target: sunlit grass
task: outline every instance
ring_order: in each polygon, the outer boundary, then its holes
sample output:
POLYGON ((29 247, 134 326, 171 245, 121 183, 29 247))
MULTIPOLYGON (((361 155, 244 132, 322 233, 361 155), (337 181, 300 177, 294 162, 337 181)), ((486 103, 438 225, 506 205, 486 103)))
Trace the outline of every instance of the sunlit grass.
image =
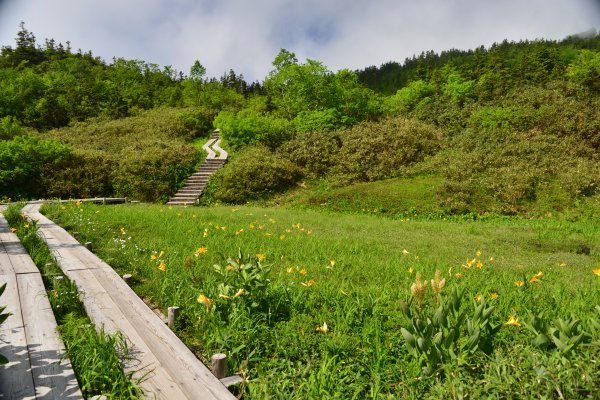
MULTIPOLYGON (((399 329, 406 321, 399 309, 400 300, 406 300, 418 272, 428 282, 439 270, 447 288, 464 288, 466 307, 473 307, 479 296, 495 307, 492 321, 503 326, 497 337, 497 351, 517 345, 528 346, 527 332, 513 321, 523 322, 532 314, 544 312, 551 318, 573 315, 592 317, 600 290, 600 280, 594 271, 600 264, 598 225, 593 223, 498 218, 485 221, 393 220, 372 216, 254 207, 183 208, 153 205, 98 206, 73 204, 47 207, 50 216, 77 233, 81 241, 92 241, 101 256, 122 274, 133 273, 136 292, 158 307, 180 306, 182 318, 177 330, 187 343, 207 356, 221 350, 230 355, 230 369, 249 378, 244 390, 249 399, 267 396, 304 398, 329 394, 333 397, 418 397, 419 390, 432 390, 452 384, 450 379, 434 381, 419 378, 419 367, 409 359, 399 329), (267 266, 257 282, 268 282, 262 299, 249 301, 248 289, 224 286, 228 272, 237 261, 239 249, 251 260, 267 266)), ((464 372, 461 379, 481 379, 481 375, 464 372)), ((498 358, 495 364, 511 363, 510 359, 498 358)))

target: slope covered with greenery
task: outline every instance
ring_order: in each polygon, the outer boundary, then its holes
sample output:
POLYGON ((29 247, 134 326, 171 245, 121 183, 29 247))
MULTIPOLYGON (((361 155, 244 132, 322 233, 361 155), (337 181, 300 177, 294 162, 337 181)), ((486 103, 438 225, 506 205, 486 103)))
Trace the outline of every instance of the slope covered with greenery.
POLYGON ((436 213, 492 212, 509 213, 560 211, 597 196, 600 179, 599 155, 600 137, 600 36, 593 32, 556 41, 506 42, 468 51, 427 52, 399 64, 392 63, 355 72, 344 70, 333 72, 316 60, 299 61, 293 52, 281 49, 264 81, 249 84, 231 70, 219 79, 206 79, 202 64, 195 62, 188 75, 137 60, 115 59, 110 63, 47 39, 40 47, 34 35, 22 26, 14 47, 3 46, 0 57, 0 194, 3 198, 68 197, 119 195, 147 201, 166 200, 200 159, 192 144, 217 126, 233 156, 230 163, 212 181, 204 203, 216 201, 239 203, 268 197, 300 186, 321 190, 394 178, 436 177, 436 213))

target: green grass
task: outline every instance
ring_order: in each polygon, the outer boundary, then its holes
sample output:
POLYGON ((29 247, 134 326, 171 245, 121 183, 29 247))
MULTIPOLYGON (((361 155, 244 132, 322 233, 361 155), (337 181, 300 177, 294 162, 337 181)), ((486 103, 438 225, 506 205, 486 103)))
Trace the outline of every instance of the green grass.
MULTIPOLYGON (((134 274, 134 288, 139 295, 162 309, 175 305, 181 307, 181 319, 176 330, 183 340, 205 358, 218 351, 229 354, 229 369, 248 378, 241 390, 246 398, 400 398, 479 397, 490 394, 504 398, 525 396, 587 398, 598 392, 600 379, 596 362, 600 349, 600 330, 594 331, 600 287, 600 279, 592 271, 600 266, 600 224, 588 221, 570 222, 557 219, 528 220, 516 217, 498 217, 472 221, 404 218, 397 220, 368 215, 352 215, 321 211, 250 207, 181 208, 155 205, 96 206, 71 204, 46 206, 47 215, 78 234, 81 241, 92 241, 99 255, 121 273, 134 274), (410 324, 401 311, 401 301, 408 299, 417 271, 428 281, 438 269, 446 280, 445 294, 458 287, 465 291, 464 309, 470 316, 477 303, 474 299, 480 293, 494 308, 490 321, 503 326, 493 340, 493 351, 487 355, 480 352, 467 356, 464 364, 445 364, 446 373, 422 377, 419 361, 407 351, 400 329, 410 324), (541 313, 549 323, 556 318, 579 317, 586 338, 568 357, 552 348, 540 349, 530 343, 536 337, 524 327, 504 326, 510 316, 517 316, 522 323, 541 313), (482 268, 462 266, 474 259, 482 263, 482 268), (542 271, 541 282, 531 283, 530 278, 542 271), (326 322, 329 329, 326 333, 316 330, 326 322), (211 301, 198 302, 199 295, 204 295, 211 301), (245 292, 237 297, 232 296, 244 287, 245 292), (240 249, 247 257, 237 256, 240 249)), ((432 296, 424 312, 434 307, 436 300, 432 296)))

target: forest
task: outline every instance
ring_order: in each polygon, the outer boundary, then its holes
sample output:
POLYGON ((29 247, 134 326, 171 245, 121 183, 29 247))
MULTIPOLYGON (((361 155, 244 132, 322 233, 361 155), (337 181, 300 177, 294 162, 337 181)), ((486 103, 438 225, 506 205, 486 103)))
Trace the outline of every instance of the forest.
POLYGON ((114 59, 109 62, 48 38, 41 45, 23 23, 13 46, 3 46, 0 55, 0 199, 73 198, 96 196, 124 196, 143 201, 166 201, 202 160, 196 144, 204 140, 213 128, 221 129, 225 147, 232 153, 231 162, 213 178, 205 202, 244 203, 296 189, 300 183, 315 187, 336 188, 394 178, 434 177, 442 182, 436 189, 437 206, 442 213, 494 212, 514 214, 535 208, 560 209, 597 196, 600 183, 599 151, 600 141, 600 35, 594 30, 560 40, 508 41, 470 50, 427 51, 399 63, 394 61, 356 71, 345 69, 334 72, 317 60, 300 61, 292 51, 282 49, 273 61, 273 68, 262 82, 247 82, 231 69, 219 78, 208 78, 200 61, 196 61, 187 74, 167 66, 162 67, 139 60, 114 59))

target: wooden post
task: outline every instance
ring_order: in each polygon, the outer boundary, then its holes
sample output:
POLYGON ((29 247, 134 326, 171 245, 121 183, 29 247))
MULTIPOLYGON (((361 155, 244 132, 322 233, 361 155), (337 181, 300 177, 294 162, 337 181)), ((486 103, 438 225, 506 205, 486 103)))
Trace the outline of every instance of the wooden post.
POLYGON ((211 359, 212 365, 212 369, 213 375, 219 379, 225 378, 227 375, 227 364, 226 355, 222 353, 219 353, 212 355, 211 359))
POLYGON ((177 306, 173 306, 168 308, 168 315, 167 324, 169 328, 174 329, 175 325, 179 312, 180 308, 177 306))
POLYGON ((124 274, 126 275, 122 275, 124 276, 122 277, 125 282, 125 283, 129 285, 132 278, 132 274, 124 274))
POLYGON ((85 246, 90 252, 93 252, 93 246, 92 242, 87 242, 86 241, 85 246))

